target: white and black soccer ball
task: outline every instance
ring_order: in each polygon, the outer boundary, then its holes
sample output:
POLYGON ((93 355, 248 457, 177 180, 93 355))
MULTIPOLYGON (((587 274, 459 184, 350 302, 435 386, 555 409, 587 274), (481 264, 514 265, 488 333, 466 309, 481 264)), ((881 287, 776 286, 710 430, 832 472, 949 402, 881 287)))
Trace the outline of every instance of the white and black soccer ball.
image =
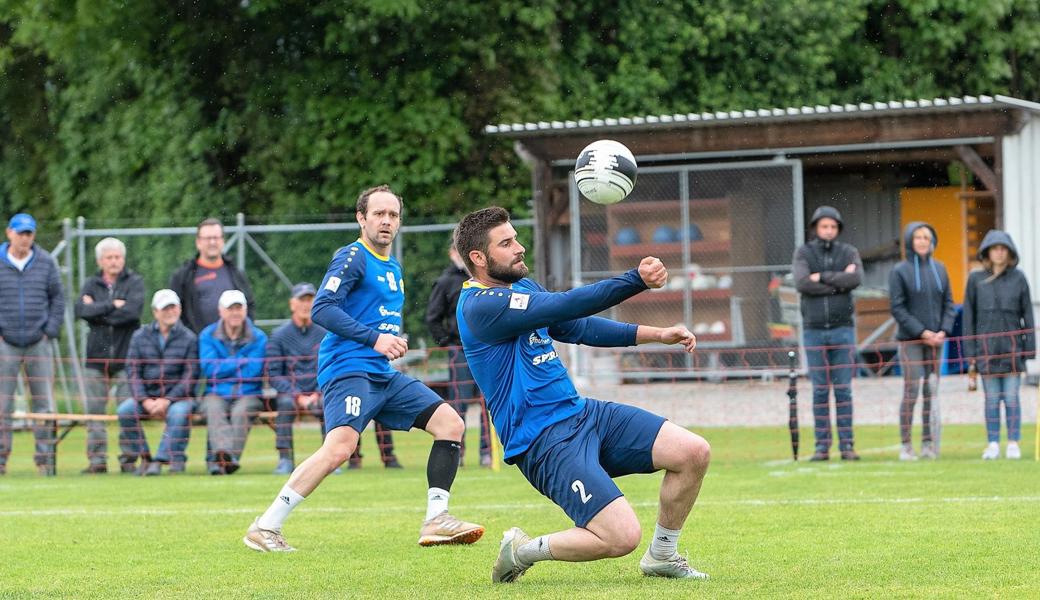
POLYGON ((636 180, 637 164, 632 153, 625 145, 613 140, 598 140, 585 147, 578 156, 575 167, 574 176, 579 191, 587 198, 596 203, 606 205, 617 203, 624 199, 632 192, 636 180))

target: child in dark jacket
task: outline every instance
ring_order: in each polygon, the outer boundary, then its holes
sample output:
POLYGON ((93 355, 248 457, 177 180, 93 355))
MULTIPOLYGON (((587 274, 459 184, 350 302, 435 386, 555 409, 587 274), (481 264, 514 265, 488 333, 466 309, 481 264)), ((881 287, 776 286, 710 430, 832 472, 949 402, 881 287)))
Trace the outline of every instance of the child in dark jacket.
POLYGON ((938 241, 935 229, 925 222, 911 222, 904 231, 905 259, 892 270, 889 280, 891 312, 898 325, 897 339, 901 341, 900 356, 904 382, 904 392, 900 407, 900 427, 901 439, 900 460, 916 460, 911 438, 913 415, 919 392, 923 392, 921 457, 934 459, 938 456, 940 416, 937 395, 941 350, 946 338, 952 331, 955 315, 948 275, 944 265, 932 256, 938 241))
POLYGON ((965 357, 972 358, 982 379, 985 399, 985 415, 988 444, 981 458, 991 460, 999 458, 1000 422, 1000 404, 1004 403, 1007 432, 1006 459, 1020 459, 1021 453, 1019 446, 1021 414, 1019 396, 1020 376, 1025 370, 1025 360, 1035 354, 1034 319, 1029 285, 1023 272, 1017 268, 1019 255, 1011 237, 1005 231, 991 230, 984 238, 977 257, 983 262, 984 269, 970 273, 966 288, 963 319, 965 357))

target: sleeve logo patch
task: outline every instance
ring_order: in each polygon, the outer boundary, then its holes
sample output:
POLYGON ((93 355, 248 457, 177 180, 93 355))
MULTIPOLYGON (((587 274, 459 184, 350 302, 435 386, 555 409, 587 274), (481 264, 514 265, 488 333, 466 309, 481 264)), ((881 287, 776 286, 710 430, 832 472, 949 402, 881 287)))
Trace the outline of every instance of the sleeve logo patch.
POLYGON ((333 293, 337 292, 339 288, 341 283, 341 279, 335 276, 331 276, 324 287, 324 289, 329 291, 333 293))
POLYGON ((528 306, 529 298, 529 294, 511 293, 509 305, 510 309, 525 310, 528 306))

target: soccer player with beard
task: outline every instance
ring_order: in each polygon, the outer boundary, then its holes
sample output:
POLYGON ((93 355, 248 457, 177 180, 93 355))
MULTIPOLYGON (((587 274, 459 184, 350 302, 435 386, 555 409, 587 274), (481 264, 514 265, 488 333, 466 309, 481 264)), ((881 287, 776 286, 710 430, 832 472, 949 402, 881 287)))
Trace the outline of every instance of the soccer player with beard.
POLYGON ((361 433, 373 418, 389 428, 407 431, 413 427, 427 431, 435 438, 427 465, 428 499, 426 518, 420 530, 419 545, 472 544, 482 536, 484 527, 454 518, 447 512, 449 492, 459 466, 460 444, 465 425, 456 411, 421 382, 392 368, 389 361, 405 356, 408 341, 400 337, 404 299, 404 284, 400 264, 389 253, 401 223, 402 200, 386 185, 363 191, 356 204, 356 217, 362 231, 359 240, 336 251, 313 303, 312 320, 328 331, 319 348, 317 380, 323 394, 326 435, 322 447, 297 467, 265 513, 250 526, 243 541, 251 550, 264 551, 294 551, 281 534, 281 526, 291 511, 331 473, 352 455, 361 433))
POLYGON ((612 348, 647 343, 681 344, 688 353, 697 345, 694 335, 684 326, 661 328, 618 322, 593 316, 649 288, 662 288, 668 275, 660 259, 645 257, 637 268, 616 277, 560 293, 549 292, 526 277, 525 252, 504 208, 492 207, 466 215, 455 231, 455 245, 473 277, 464 286, 457 310, 460 335, 473 375, 485 396, 508 463, 516 464, 531 484, 564 510, 575 524, 573 528, 532 538, 516 527, 505 532, 492 573, 493 582, 513 582, 539 560, 586 561, 627 555, 637 548, 641 540, 640 521, 612 479, 623 475, 664 470, 657 523, 652 542, 639 563, 646 576, 705 579, 709 576, 694 569, 677 552, 677 539, 699 492, 710 458, 710 446, 703 438, 640 408, 580 397, 552 345, 556 341, 612 348))

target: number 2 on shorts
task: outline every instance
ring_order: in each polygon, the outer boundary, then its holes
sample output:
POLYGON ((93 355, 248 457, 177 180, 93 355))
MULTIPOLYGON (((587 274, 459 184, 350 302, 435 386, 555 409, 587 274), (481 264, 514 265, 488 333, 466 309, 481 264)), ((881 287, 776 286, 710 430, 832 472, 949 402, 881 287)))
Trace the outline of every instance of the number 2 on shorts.
POLYGON ((590 494, 586 494, 584 483, 580 480, 575 480, 571 486, 572 491, 578 493, 580 497, 583 504, 587 503, 593 496, 590 494))

